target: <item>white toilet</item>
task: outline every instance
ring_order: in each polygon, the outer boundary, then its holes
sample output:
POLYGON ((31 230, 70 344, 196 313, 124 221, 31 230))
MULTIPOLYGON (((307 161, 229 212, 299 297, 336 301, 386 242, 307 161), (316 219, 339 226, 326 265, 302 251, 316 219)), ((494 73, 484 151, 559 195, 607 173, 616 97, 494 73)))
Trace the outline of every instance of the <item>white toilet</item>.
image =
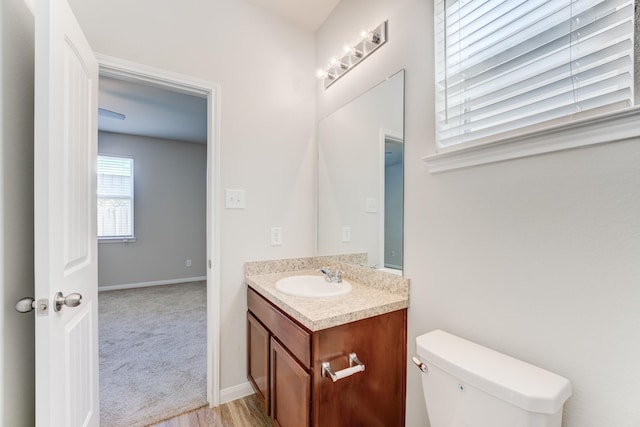
POLYGON ((423 370, 422 383, 431 427, 561 427, 563 405, 571 394, 571 385, 567 379, 540 368, 439 330, 435 330, 416 338, 419 360, 413 360, 423 370))

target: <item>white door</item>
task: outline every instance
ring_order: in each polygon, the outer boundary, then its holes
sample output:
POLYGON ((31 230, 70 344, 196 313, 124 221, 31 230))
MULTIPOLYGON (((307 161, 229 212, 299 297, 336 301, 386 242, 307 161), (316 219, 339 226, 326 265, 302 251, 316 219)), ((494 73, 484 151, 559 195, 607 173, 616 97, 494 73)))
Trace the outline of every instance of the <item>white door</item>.
POLYGON ((35 265, 36 335, 36 427, 99 426, 98 390, 97 293, 96 185, 95 171, 97 140, 97 101, 98 67, 97 62, 66 0, 37 0, 35 11, 35 84, 34 201, 35 265), (54 306, 57 292, 68 298, 57 312, 54 306), (81 303, 75 307, 73 293, 82 295, 81 303), (41 313, 42 302, 48 302, 47 314, 41 313))

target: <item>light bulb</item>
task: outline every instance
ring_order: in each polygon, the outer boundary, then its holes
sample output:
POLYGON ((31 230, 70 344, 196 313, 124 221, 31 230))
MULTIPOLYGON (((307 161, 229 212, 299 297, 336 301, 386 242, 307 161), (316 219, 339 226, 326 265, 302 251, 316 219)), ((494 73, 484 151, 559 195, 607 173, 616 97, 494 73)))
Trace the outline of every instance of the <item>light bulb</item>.
POLYGON ((371 43, 378 44, 381 42, 381 38, 380 34, 375 33, 369 29, 361 31, 360 35, 362 40, 365 40, 371 43))
POLYGON ((357 58, 361 58, 363 56, 363 52, 354 47, 345 46, 344 49, 345 54, 347 54, 353 56, 357 58))
POLYGON ((335 57, 332 57, 329 63, 329 68, 338 68, 338 67, 344 70, 348 69, 348 65, 341 60, 343 59, 339 59, 335 57))

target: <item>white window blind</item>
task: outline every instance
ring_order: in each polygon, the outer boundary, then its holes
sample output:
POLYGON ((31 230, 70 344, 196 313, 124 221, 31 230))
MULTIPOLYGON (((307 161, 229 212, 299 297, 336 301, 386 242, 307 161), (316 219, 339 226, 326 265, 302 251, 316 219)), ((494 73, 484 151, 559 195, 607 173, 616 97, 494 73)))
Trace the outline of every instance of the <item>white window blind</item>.
POLYGON ((97 162, 97 193, 98 197, 97 218, 98 238, 117 238, 126 239, 134 237, 133 221, 134 191, 133 179, 134 165, 133 158, 99 155, 97 162))
POLYGON ((623 0, 437 0, 436 5, 435 27, 436 55, 436 109, 437 143, 439 148, 470 142, 479 143, 494 141, 574 120, 634 106, 634 1, 623 0))

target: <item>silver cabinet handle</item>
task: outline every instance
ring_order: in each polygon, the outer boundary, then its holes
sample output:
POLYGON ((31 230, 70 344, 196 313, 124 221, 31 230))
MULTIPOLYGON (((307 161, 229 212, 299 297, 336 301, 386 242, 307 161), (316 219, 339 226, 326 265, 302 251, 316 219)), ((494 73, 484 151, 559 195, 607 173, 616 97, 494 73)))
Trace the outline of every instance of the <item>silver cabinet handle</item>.
POLYGON ((335 382, 339 380, 352 375, 358 372, 362 372, 365 370, 365 366, 357 357, 356 353, 349 353, 349 367, 336 372, 331 369, 329 362, 324 362, 321 364, 322 372, 322 376, 331 378, 332 381, 335 382))
POLYGON ((71 307, 76 307, 81 304, 82 299, 82 295, 78 293, 71 293, 65 297, 62 292, 58 292, 54 297, 54 311, 59 312, 64 306, 71 307))

